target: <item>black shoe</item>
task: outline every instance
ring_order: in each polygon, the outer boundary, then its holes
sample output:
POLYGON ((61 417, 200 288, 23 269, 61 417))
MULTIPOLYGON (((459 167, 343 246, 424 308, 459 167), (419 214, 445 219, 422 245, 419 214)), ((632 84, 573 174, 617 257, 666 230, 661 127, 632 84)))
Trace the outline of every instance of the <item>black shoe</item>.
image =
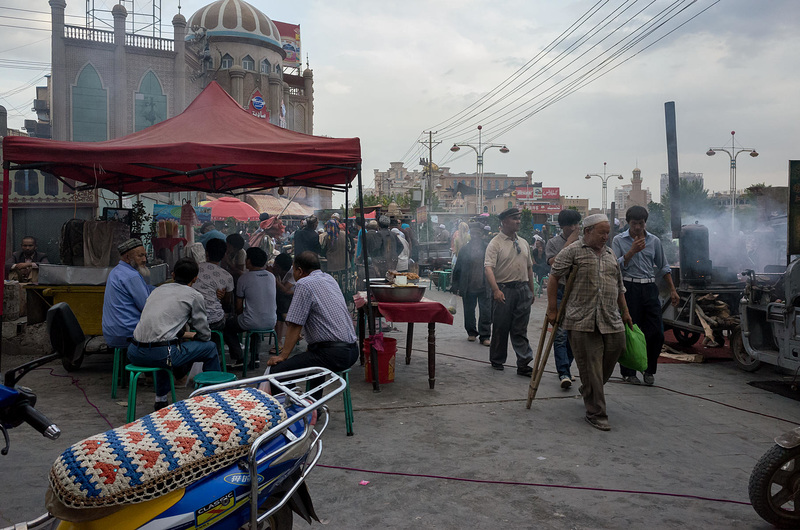
POLYGON ((518 368, 517 371, 517 375, 528 377, 530 377, 531 376, 533 372, 533 368, 529 366, 524 366, 526 367, 518 368))
POLYGON ((154 411, 156 411, 160 410, 169 406, 169 402, 167 401, 156 401, 154 404, 154 411))
POLYGON ((503 364, 499 364, 493 363, 491 365, 494 370, 502 371, 504 370, 504 366, 503 364))

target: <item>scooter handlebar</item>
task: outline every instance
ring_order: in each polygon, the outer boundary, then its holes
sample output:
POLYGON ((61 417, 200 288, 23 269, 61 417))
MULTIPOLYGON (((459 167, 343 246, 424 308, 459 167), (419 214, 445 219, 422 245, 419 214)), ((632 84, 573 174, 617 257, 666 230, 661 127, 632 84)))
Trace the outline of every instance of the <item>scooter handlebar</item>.
POLYGON ((21 408, 20 413, 23 420, 39 432, 44 436, 52 440, 56 439, 60 436, 61 432, 59 428, 43 414, 37 410, 32 406, 28 404, 24 404, 21 408))

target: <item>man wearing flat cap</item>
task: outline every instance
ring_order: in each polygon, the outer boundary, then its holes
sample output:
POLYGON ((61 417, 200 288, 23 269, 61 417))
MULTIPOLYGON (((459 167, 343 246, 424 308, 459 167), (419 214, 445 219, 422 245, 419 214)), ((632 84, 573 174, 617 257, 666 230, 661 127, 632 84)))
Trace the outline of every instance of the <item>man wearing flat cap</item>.
POLYGON ((552 265, 547 292, 548 301, 547 318, 550 323, 555 322, 557 314, 557 296, 559 279, 569 276, 571 270, 576 270, 574 283, 569 297, 563 301, 567 306, 562 325, 568 332, 568 339, 580 373, 581 385, 580 390, 586 410, 585 419, 592 426, 603 431, 610 431, 604 393, 604 385, 613 373, 616 362, 626 347, 624 325, 633 326, 625 298, 625 290, 619 265, 613 251, 606 245, 610 231, 610 224, 606 215, 596 214, 585 218, 582 231, 582 238, 566 247, 556 255, 552 265))
POLYGON ((532 261, 529 245, 525 240, 517 235, 521 224, 521 211, 516 208, 509 208, 498 215, 501 222, 501 232, 492 239, 487 247, 484 262, 485 275, 492 292, 493 305, 492 318, 492 333, 489 356, 492 367, 496 370, 503 370, 507 355, 509 336, 517 358, 517 375, 530 376, 533 369, 528 365, 534 358, 527 336, 527 328, 534 296, 532 261))
POLYGON ((124 242, 118 246, 120 257, 119 263, 110 273, 107 279, 104 297, 102 324, 103 335, 108 346, 114 348, 128 346, 128 339, 133 336, 133 332, 140 319, 145 303, 153 287, 147 284, 143 275, 149 274, 146 265, 147 255, 141 240, 133 238, 124 242))

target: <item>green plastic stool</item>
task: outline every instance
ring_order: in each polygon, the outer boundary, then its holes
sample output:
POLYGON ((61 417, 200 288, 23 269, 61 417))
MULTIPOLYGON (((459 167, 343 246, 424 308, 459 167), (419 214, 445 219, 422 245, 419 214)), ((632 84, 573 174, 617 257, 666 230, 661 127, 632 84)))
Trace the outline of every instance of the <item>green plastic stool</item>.
MULTIPOLYGON (((353 428, 354 418, 349 377, 350 369, 348 369, 335 373, 346 381, 346 386, 342 394, 343 399, 347 436, 352 436, 354 433, 353 428)), ((309 380, 306 385, 306 391, 311 390, 311 381, 309 380)))
POLYGON ((224 343, 223 332, 219 330, 211 330, 213 339, 217 340, 219 346, 218 350, 220 354, 222 371, 214 371, 202 372, 193 378, 194 386, 195 389, 206 386, 209 386, 237 380, 235 375, 227 372, 226 362, 224 352, 224 343))
POLYGON ((159 371, 163 371, 169 376, 170 380, 171 392, 173 403, 177 401, 176 397, 174 376, 171 370, 165 368, 155 367, 146 367, 129 364, 124 368, 130 373, 130 377, 128 393, 127 423, 131 423, 135 420, 136 416, 135 412, 136 406, 137 382, 139 377, 142 373, 155 373, 159 371))
POLYGON ((112 384, 111 395, 112 399, 116 399, 118 386, 120 382, 124 383, 123 376, 123 367, 126 355, 127 348, 122 348, 118 347, 114 349, 113 356, 114 354, 112 373, 112 384))
POLYGON ((257 359, 257 352, 253 351, 252 339, 255 337, 259 337, 265 335, 271 335, 267 345, 270 345, 274 339, 276 352, 280 354, 277 341, 277 334, 274 329, 254 329, 245 331, 244 336, 244 343, 245 347, 243 353, 243 368, 242 377, 245 378, 247 374, 248 360, 248 354, 252 352, 257 359))

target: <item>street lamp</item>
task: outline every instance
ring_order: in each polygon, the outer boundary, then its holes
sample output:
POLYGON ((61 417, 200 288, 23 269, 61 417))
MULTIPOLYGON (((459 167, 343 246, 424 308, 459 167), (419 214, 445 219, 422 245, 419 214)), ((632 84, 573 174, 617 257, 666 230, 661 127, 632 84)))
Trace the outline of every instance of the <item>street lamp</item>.
POLYGON ((603 175, 595 174, 587 174, 585 178, 589 179, 592 177, 599 177, 602 181, 602 206, 603 214, 607 216, 607 180, 612 177, 618 177, 619 180, 623 180, 623 176, 619 174, 612 174, 606 175, 606 169, 608 163, 604 162, 604 170, 603 175))
POLYGON ((504 154, 508 153, 509 149, 504 145, 496 144, 482 145, 482 126, 478 125, 479 140, 477 146, 467 143, 455 144, 449 149, 453 152, 459 151, 461 147, 470 147, 476 152, 477 158, 477 174, 478 180, 477 203, 477 214, 483 213, 483 156, 485 151, 491 148, 499 148, 500 152, 504 154))
POLYGON ((760 155, 754 148, 741 148, 736 151, 735 140, 735 131, 731 131, 731 145, 730 150, 726 147, 721 147, 711 148, 705 153, 709 156, 714 156, 719 151, 726 152, 730 158, 730 185, 731 207, 731 230, 735 231, 735 207, 736 185, 736 159, 741 152, 748 152, 752 158, 760 155))

